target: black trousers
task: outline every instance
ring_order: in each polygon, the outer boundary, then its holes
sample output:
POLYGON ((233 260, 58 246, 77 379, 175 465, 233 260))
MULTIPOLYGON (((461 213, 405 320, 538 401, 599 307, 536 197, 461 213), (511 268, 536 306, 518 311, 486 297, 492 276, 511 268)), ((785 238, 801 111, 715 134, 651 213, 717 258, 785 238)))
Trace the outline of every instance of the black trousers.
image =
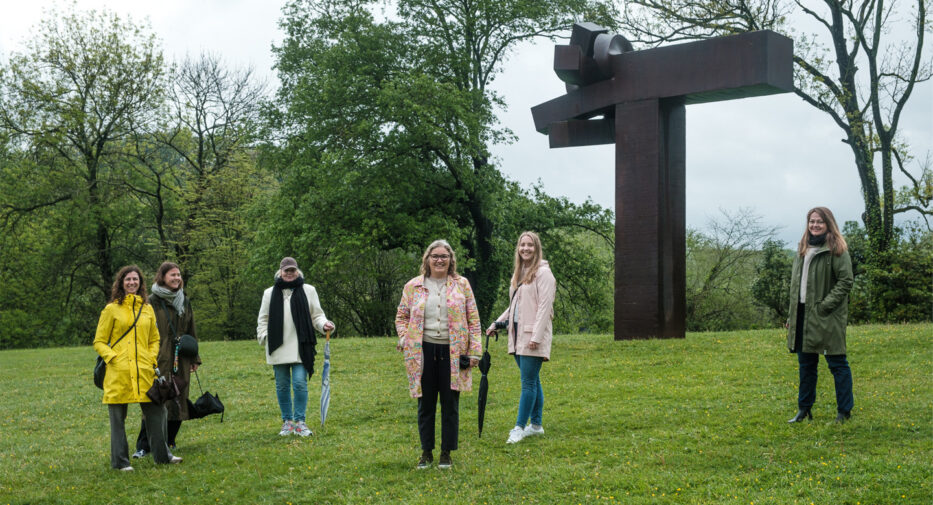
MULTIPOLYGON (((175 440, 181 425, 182 421, 174 420, 166 420, 166 444, 171 447, 176 445, 175 440)), ((139 434, 137 438, 135 447, 137 451, 144 450, 147 452, 151 452, 150 445, 147 434, 146 421, 144 417, 141 422, 141 426, 139 434)))
MULTIPOLYGON (((818 377, 819 354, 802 352, 802 340, 804 333, 804 318, 805 304, 798 303, 796 327, 795 351, 798 355, 799 373, 798 410, 809 410, 815 402, 818 377)), ((854 406, 853 383, 851 371, 846 355, 823 355, 834 378, 837 407, 837 412, 848 415, 854 406)))
POLYGON ((435 446, 435 423, 438 396, 441 404, 441 451, 452 451, 458 449, 459 413, 459 391, 450 389, 450 354, 449 345, 435 344, 428 342, 423 342, 422 397, 418 399, 418 425, 422 451, 432 451, 435 446))

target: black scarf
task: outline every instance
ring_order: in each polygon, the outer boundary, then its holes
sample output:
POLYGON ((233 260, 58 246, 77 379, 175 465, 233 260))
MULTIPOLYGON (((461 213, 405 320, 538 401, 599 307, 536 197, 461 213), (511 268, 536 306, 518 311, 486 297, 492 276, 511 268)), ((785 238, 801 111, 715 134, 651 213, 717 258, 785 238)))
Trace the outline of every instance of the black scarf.
POLYGON ((316 336, 312 325, 308 299, 303 289, 304 281, 303 277, 298 277, 295 281, 287 282, 277 277, 276 279, 271 296, 267 335, 270 354, 276 349, 282 345, 284 311, 282 289, 293 289, 290 301, 291 314, 297 333, 299 344, 299 353, 303 363, 310 376, 313 372, 313 363, 316 352, 316 336))
POLYGON ((827 233, 824 233, 820 235, 811 235, 808 240, 808 245, 816 247, 821 246, 826 242, 827 233))

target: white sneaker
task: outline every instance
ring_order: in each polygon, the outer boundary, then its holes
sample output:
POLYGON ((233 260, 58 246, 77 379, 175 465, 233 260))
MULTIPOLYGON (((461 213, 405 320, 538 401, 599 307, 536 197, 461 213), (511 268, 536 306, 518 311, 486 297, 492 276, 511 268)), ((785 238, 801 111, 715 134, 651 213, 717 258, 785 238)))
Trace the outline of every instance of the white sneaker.
POLYGON ((510 430, 508 438, 506 442, 508 444, 512 444, 516 443, 520 441, 524 438, 525 434, 524 429, 520 427, 516 426, 510 430))
POLYGON ((172 464, 178 464, 182 463, 183 459, 183 458, 176 456, 172 456, 170 459, 169 463, 172 464))
POLYGON ((302 437, 307 437, 313 435, 312 431, 309 428, 304 421, 300 421, 295 423, 293 427, 293 432, 302 437))
POLYGON ((293 433, 294 429, 293 425, 291 421, 284 421, 281 429, 279 433, 280 436, 287 436, 293 433))
POLYGON ((130 472, 134 471, 134 468, 131 466, 127 466, 122 468, 119 470, 126 472, 130 472))
POLYGON ((534 435, 543 435, 544 431, 543 426, 537 426, 536 428, 534 424, 530 424, 524 428, 524 437, 528 437, 534 435))

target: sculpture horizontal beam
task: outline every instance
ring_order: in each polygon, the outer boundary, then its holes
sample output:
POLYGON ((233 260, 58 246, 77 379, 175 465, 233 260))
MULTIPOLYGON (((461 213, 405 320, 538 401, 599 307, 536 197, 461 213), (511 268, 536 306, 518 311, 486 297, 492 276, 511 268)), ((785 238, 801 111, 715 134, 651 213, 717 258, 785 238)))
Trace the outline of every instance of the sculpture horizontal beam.
POLYGON ((594 83, 533 107, 532 112, 536 130, 547 135, 552 124, 573 119, 587 119, 603 114, 611 114, 615 104, 646 99, 684 97, 686 104, 699 103, 788 92, 793 90, 793 43, 791 39, 768 30, 619 54, 611 56, 613 78, 594 83))
POLYGON ((548 131, 550 148, 574 147, 607 144, 615 143, 615 120, 611 118, 583 120, 574 120, 558 122, 551 125, 548 131))

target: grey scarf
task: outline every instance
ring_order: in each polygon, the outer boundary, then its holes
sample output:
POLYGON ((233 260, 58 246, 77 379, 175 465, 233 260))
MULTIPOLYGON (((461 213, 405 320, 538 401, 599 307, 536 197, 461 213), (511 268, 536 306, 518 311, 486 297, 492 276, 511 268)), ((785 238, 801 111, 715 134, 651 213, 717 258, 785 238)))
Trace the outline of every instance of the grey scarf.
POLYGON ((150 291, 159 297, 172 303, 179 316, 183 315, 185 310, 184 304, 185 298, 183 288, 179 288, 178 291, 173 291, 154 283, 150 291))

